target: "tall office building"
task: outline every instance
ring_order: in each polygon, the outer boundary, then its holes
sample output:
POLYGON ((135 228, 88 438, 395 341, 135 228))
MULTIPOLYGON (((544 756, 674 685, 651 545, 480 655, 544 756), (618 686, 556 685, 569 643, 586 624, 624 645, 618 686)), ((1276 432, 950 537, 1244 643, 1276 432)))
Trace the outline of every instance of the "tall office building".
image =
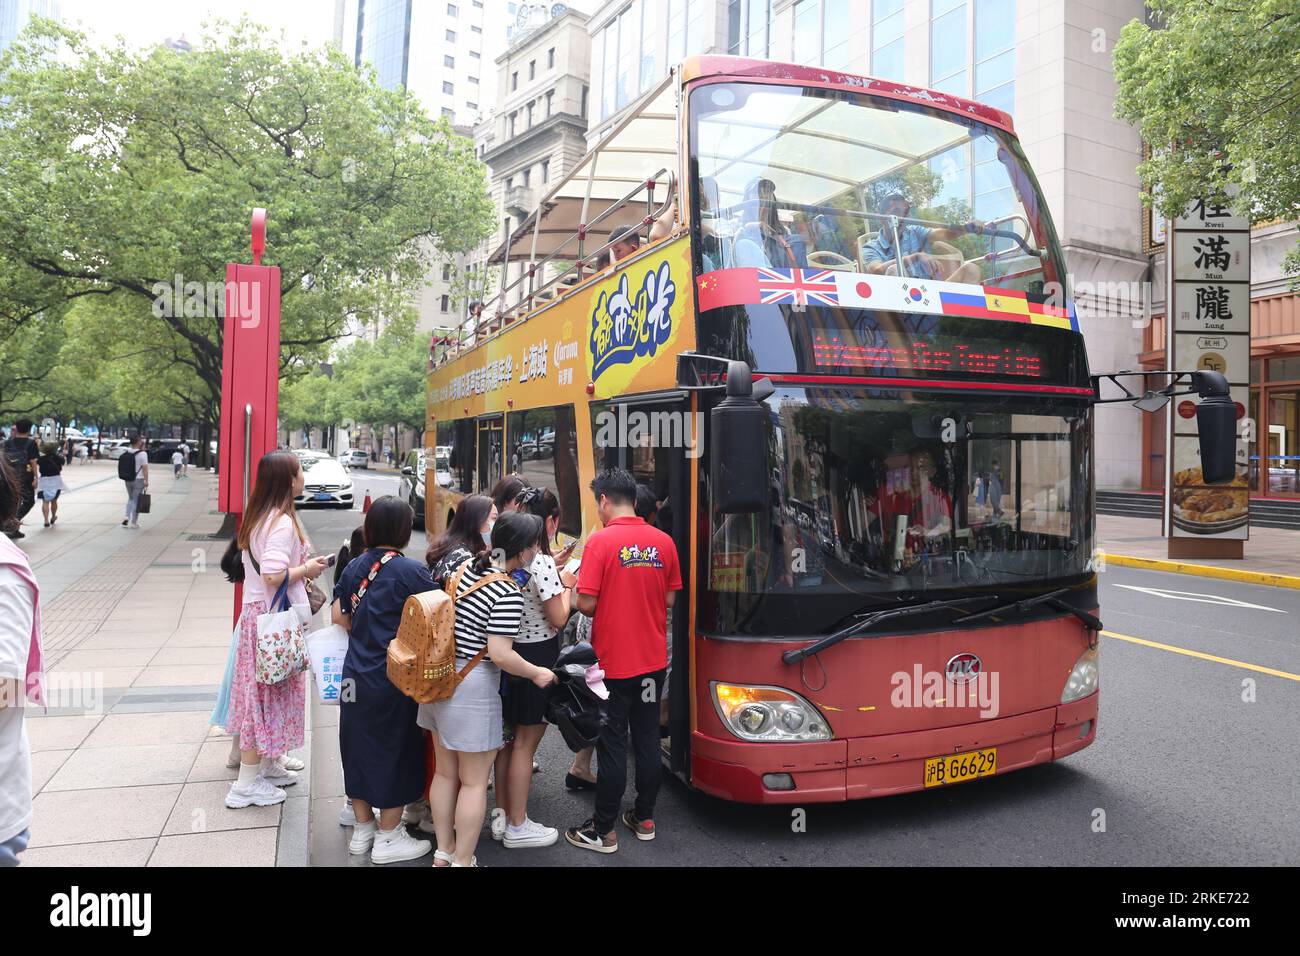
MULTIPOLYGON (((951 92, 1010 112, 1050 208, 1064 252, 1093 369, 1165 368, 1162 328, 1164 255, 1161 224, 1144 211, 1136 168, 1143 151, 1138 131, 1114 117, 1116 87, 1112 61, 1114 43, 1125 23, 1146 15, 1142 0, 1084 3, 1031 0, 609 0, 591 16, 592 72, 589 143, 607 134, 630 104, 664 75, 670 65, 694 53, 718 53, 812 65, 951 92)), ((1300 497, 1300 296, 1290 290, 1281 259, 1298 241, 1295 222, 1258 225, 1252 232, 1252 305, 1251 416, 1263 441, 1252 447, 1252 491, 1255 495, 1300 497)), ((1164 419, 1120 404, 1098 407, 1095 453, 1099 489, 1162 488, 1164 471, 1164 419)), ((1003 196, 982 187, 981 160, 967 152, 944 158, 943 189, 985 219, 997 213, 1003 196)))
POLYGON ((0 50, 7 48, 22 31, 32 16, 39 16, 54 20, 61 20, 59 0, 0 0, 0 50))
MULTIPOLYGON (((381 87, 405 90, 416 98, 431 117, 445 117, 459 133, 467 136, 495 96, 496 72, 493 61, 506 42, 507 5, 499 0, 337 0, 333 11, 334 41, 355 65, 372 66, 381 87)), ((455 256, 449 261, 439 261, 427 277, 418 299, 417 328, 425 332, 455 323, 458 312, 455 301, 456 274, 464 268, 465 256, 455 256)))

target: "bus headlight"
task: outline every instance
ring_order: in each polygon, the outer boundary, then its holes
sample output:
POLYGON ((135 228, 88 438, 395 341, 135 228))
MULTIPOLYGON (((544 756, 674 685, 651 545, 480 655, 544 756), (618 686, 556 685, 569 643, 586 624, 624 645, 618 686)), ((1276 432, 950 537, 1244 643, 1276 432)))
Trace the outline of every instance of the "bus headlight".
POLYGON ((1099 656, 1097 647, 1090 647, 1078 658, 1065 684, 1060 701, 1062 705, 1085 697, 1097 690, 1099 685, 1099 656))
POLYGON ((831 731, 823 715, 811 704, 799 695, 782 688, 767 686, 744 686, 711 681, 711 688, 718 714, 727 729, 742 740, 754 742, 792 742, 832 739, 831 731))

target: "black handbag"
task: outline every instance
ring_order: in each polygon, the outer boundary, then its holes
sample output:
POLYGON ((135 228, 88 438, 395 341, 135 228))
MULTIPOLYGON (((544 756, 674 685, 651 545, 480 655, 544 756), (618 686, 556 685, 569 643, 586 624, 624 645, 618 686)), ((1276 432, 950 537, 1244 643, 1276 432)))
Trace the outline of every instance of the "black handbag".
POLYGON ((151 495, 147 492, 141 491, 137 498, 137 514, 149 514, 151 510, 151 495))

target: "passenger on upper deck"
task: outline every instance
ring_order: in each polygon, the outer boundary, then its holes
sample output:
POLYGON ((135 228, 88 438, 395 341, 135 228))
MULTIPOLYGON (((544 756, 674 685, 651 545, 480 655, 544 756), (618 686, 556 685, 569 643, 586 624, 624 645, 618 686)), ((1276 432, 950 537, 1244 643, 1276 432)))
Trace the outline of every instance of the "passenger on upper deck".
MULTIPOLYGON (((932 242, 951 240, 966 234, 982 232, 985 228, 984 222, 972 221, 959 226, 941 227, 927 227, 914 223, 899 222, 898 239, 904 274, 913 278, 945 280, 955 282, 978 284, 981 279, 979 265, 973 262, 966 262, 958 266, 959 252, 956 257, 936 255, 932 242)), ((893 232, 888 221, 883 220, 875 238, 861 247, 863 262, 867 271, 874 274, 898 275, 893 232)), ((910 214, 910 204, 902 193, 893 192, 884 199, 881 211, 884 215, 906 219, 910 214)))
POLYGON ((742 215, 743 222, 732 243, 732 265, 741 267, 790 268, 806 266, 805 241, 802 236, 792 233, 780 220, 774 182, 768 179, 758 177, 746 187, 742 215))
POLYGON ((614 244, 607 250, 605 265, 611 265, 637 252, 640 247, 638 236, 632 228, 616 227, 608 233, 607 242, 614 244))

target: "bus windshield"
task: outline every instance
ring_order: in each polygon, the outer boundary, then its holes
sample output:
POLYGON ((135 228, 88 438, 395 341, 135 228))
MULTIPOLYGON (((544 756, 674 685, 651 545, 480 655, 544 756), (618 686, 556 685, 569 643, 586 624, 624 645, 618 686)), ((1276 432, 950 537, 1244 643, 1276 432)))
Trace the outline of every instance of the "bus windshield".
POLYGON ((1086 574, 1092 551, 1090 430, 1085 402, 1019 397, 1001 399, 900 392, 881 397, 879 392, 853 387, 779 388, 767 400, 770 507, 755 514, 712 514, 708 577, 720 629, 764 631, 782 605, 797 607, 799 623, 811 634, 849 610, 933 597, 935 592, 1019 590, 1086 574))
POLYGON ((813 88, 743 83, 698 86, 691 94, 691 160, 697 175, 695 229, 699 272, 738 267, 815 268, 985 285, 1064 298, 1062 257, 1037 186, 1015 137, 1000 130, 947 112, 869 95, 813 88))

